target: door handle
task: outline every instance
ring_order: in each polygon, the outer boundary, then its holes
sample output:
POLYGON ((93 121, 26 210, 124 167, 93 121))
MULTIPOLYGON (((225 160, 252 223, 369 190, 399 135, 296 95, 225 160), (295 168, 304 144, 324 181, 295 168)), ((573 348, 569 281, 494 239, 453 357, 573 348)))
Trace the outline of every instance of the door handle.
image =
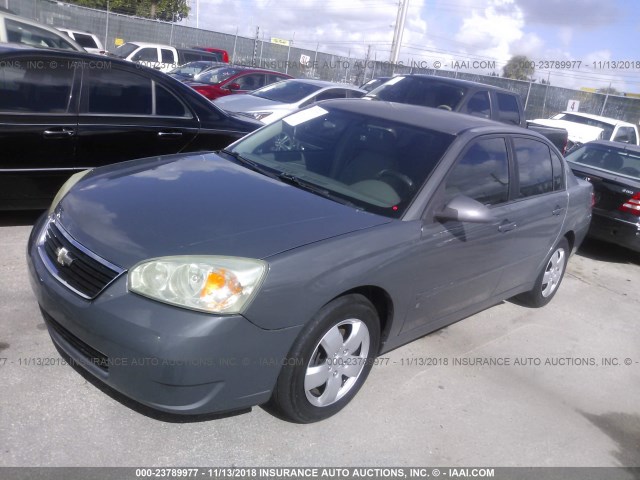
POLYGON ((508 220, 506 220, 501 224, 499 225, 498 230, 503 233, 506 232, 513 230, 517 228, 517 224, 514 222, 508 222, 508 220))
POLYGON ((48 129, 43 132, 43 137, 48 138, 64 138, 72 136, 75 134, 75 129, 62 127, 63 128, 54 128, 48 129))
POLYGON ((157 136, 160 138, 178 138, 183 136, 182 132, 168 132, 160 131, 162 132, 158 132, 157 136))
POLYGON ((564 209, 562 207, 558 206, 556 206, 554 210, 552 212, 553 215, 556 216, 560 215, 564 209))

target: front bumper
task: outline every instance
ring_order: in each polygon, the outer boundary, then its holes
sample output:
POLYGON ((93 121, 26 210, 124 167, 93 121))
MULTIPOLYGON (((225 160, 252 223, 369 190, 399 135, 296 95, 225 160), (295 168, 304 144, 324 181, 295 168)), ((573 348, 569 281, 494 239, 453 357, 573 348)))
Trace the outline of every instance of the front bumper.
POLYGON ((631 222, 626 220, 594 212, 588 235, 593 238, 604 241, 616 244, 636 252, 640 252, 640 224, 631 222))
POLYGON ((92 301, 84 299, 56 280, 45 266, 38 252, 36 241, 46 219, 42 217, 34 227, 28 246, 28 264, 31 284, 54 342, 76 362, 97 378, 133 400, 161 411, 184 414, 198 414, 231 411, 261 404, 268 400, 288 351, 299 332, 301 327, 274 330, 261 329, 240 315, 217 316, 170 306, 127 292, 125 272, 92 301))

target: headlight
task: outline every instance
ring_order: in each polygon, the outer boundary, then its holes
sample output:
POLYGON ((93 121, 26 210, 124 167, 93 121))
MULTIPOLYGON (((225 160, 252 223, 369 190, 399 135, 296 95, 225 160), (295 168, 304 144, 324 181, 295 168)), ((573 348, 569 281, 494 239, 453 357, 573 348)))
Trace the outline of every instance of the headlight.
POLYGON ((76 173, 71 176, 62 186, 54 198, 52 203, 49 209, 49 214, 53 213, 53 212, 59 203, 62 199, 76 183, 82 179, 85 175, 91 171, 91 169, 87 169, 76 173))
POLYGON ((241 312, 255 295, 267 271, 266 261, 234 257, 212 256, 176 256, 158 258, 140 263, 130 270, 128 277, 128 287, 130 291, 166 303, 186 308, 213 313, 222 313, 229 314, 241 312))

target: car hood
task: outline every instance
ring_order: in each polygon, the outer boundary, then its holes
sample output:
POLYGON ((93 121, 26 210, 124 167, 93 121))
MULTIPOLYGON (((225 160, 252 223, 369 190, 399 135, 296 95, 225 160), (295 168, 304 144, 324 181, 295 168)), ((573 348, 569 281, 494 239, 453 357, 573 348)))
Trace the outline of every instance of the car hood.
POLYGON ((244 95, 233 95, 217 99, 214 102, 215 105, 224 110, 231 112, 242 112, 260 110, 268 110, 279 109, 283 107, 291 108, 289 104, 285 104, 248 94, 244 95))
POLYGON ((564 120, 548 119, 537 119, 532 122, 545 126, 563 128, 567 130, 568 134, 568 139, 572 142, 586 143, 590 141, 597 140, 603 131, 602 128, 597 127, 564 120))
POLYGON ((58 221, 77 242, 109 261, 125 269, 145 259, 171 255, 224 255, 263 259, 287 250, 336 236, 390 222, 387 218, 357 210, 255 172, 213 153, 159 157, 133 161, 97 169, 82 178, 62 200, 56 210, 58 221))

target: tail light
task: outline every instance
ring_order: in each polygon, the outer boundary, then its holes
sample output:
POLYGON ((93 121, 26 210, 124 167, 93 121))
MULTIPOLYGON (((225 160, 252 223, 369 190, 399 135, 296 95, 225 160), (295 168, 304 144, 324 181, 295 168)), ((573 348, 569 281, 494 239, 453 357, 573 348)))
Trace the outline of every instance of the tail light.
POLYGON ((591 208, 593 208, 594 207, 596 203, 596 199, 595 194, 594 192, 591 192, 591 208))
POLYGON ((619 207, 619 210, 629 213, 635 216, 640 217, 640 192, 635 194, 628 200, 619 207))

